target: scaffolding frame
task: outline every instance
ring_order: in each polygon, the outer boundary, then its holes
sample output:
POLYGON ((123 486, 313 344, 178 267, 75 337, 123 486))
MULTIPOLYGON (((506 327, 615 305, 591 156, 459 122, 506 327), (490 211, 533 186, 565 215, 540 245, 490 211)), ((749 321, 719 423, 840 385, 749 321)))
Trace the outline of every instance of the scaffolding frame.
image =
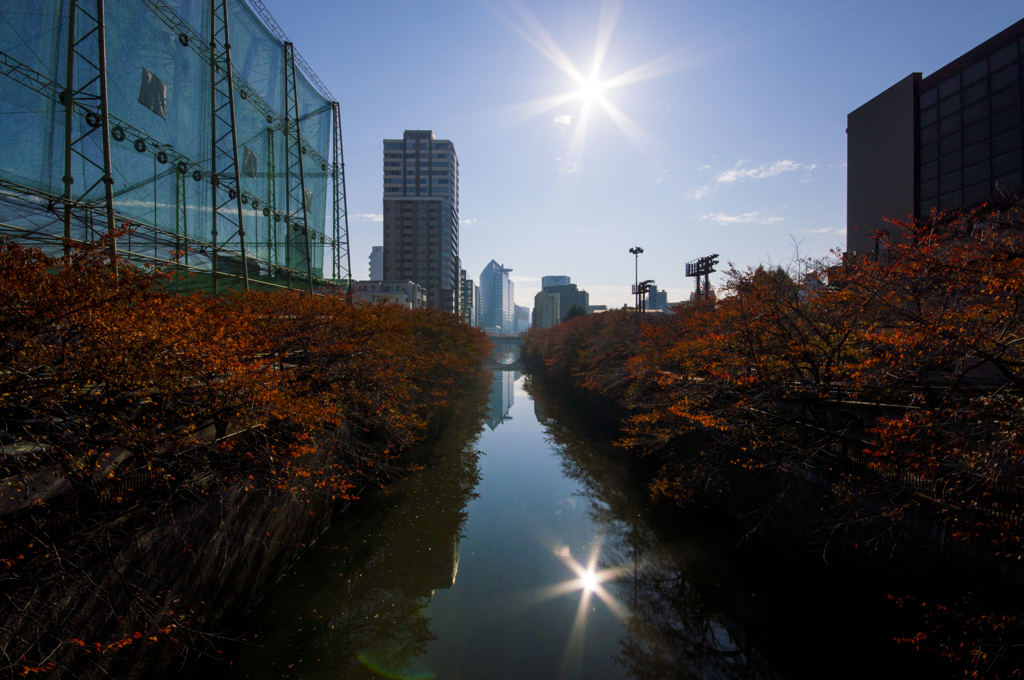
MULTIPOLYGON (((228 3, 243 0, 209 0, 209 40, 202 40, 196 30, 163 0, 144 0, 140 2, 176 33, 180 44, 203 58, 210 68, 210 158, 192 158, 126 120, 113 116, 108 105, 105 0, 69 0, 66 18, 66 66, 62 83, 16 58, 17 49, 0 48, 0 75, 63 107, 63 192, 0 176, 0 237, 69 256, 75 243, 91 243, 105 236, 109 255, 139 265, 170 266, 183 276, 190 272, 209 277, 213 293, 232 287, 250 288, 250 271, 258 274, 261 288, 289 287, 293 275, 305 279, 309 292, 351 279, 339 102, 328 99, 332 148, 321 153, 301 138, 300 120, 325 111, 326 107, 300 115, 296 71, 300 68, 321 94, 327 90, 288 40, 283 42, 286 107, 283 116, 266 103, 232 64, 228 3), (268 196, 256 196, 243 189, 236 119, 236 94, 267 118, 268 196), (126 142, 153 159, 153 177, 115 192, 111 142, 126 142), (188 181, 208 183, 212 209, 208 217, 212 238, 202 239, 189 224, 188 211, 202 209, 189 203, 188 181), (306 180, 312 176, 330 181, 331 225, 310 225, 306 180), (114 198, 153 183, 153 222, 118 211, 114 198), (247 205, 255 225, 261 213, 267 220, 266 257, 262 256, 258 237, 255 250, 248 247, 245 223, 247 205), (156 217, 158 183, 170 181, 169 202, 174 225, 161 226, 156 217), (314 273, 313 250, 330 247, 330 278, 314 273), (274 132, 285 138, 286 167, 279 173, 274 166, 274 132), (276 195, 277 177, 285 178, 287 205, 280 211, 276 195), (132 227, 126 244, 115 241, 116 224, 132 227), (223 267, 225 255, 241 263, 235 272, 223 267), (304 173, 304 159, 319 165, 322 172, 304 173), (281 263, 279 252, 282 245, 287 255, 298 254, 297 261, 281 263), (97 224, 105 225, 105 235, 94 232, 97 224), (333 155, 330 164, 322 155, 333 155)), ((247 1, 277 38, 284 34, 258 1, 247 1)))

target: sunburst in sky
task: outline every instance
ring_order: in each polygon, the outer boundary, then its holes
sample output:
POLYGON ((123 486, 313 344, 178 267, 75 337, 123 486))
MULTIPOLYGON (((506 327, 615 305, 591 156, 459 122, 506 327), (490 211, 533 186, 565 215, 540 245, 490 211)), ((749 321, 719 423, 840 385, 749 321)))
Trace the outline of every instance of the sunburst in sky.
POLYGON ((569 152, 570 158, 578 158, 584 150, 588 126, 596 105, 641 151, 651 154, 656 147, 654 138, 604 95, 612 90, 679 71, 689 65, 681 49, 611 77, 604 77, 602 69, 622 7, 622 0, 605 0, 601 7, 593 54, 588 68, 582 69, 575 65, 532 12, 520 3, 509 3, 513 16, 497 9, 493 10, 500 19, 549 61, 571 79, 573 86, 568 91, 510 107, 515 123, 550 112, 573 102, 578 102, 577 114, 570 116, 560 116, 559 121, 573 126, 569 152))

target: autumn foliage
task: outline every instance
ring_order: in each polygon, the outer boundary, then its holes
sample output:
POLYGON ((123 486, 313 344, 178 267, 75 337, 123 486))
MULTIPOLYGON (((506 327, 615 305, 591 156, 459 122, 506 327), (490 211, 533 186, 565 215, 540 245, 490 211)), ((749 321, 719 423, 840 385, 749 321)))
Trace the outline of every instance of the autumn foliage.
POLYGON ((4 446, 2 507, 5 513, 42 503, 60 491, 95 495, 125 474, 143 469, 156 478, 181 487, 197 465, 225 479, 346 497, 424 434, 430 415, 447 404, 468 376, 475 375, 489 347, 486 338, 451 315, 429 309, 410 310, 393 305, 352 305, 341 295, 310 295, 294 291, 237 293, 220 296, 165 293, 169 275, 123 265, 112 268, 101 250, 81 247, 68 258, 55 258, 9 243, 0 243, 0 442, 4 446))
MULTIPOLYGON (((790 269, 730 268, 715 301, 682 304, 666 315, 648 314, 639 320, 630 309, 580 318, 549 329, 531 330, 523 350, 529 361, 584 391, 610 398, 629 410, 620 444, 663 461, 653 492, 682 501, 725 488, 740 469, 763 475, 768 468, 776 481, 799 477, 824 479, 836 506, 859 518, 871 516, 893 525, 910 516, 946 525, 951 534, 1005 560, 1024 556, 1024 490, 1019 481, 1024 461, 1024 214, 1017 200, 1008 199, 969 212, 938 214, 916 224, 899 225, 905 237, 874 254, 796 261, 790 269)), ((980 668, 967 646, 962 656, 980 668)))

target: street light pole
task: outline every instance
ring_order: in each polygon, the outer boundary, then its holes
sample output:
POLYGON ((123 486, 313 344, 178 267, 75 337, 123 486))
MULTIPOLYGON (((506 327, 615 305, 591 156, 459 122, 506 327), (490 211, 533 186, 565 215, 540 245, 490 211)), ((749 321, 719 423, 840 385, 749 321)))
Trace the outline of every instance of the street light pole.
POLYGON ((629 252, 635 256, 635 283, 633 289, 633 291, 636 296, 635 308, 638 315, 640 312, 640 300, 638 272, 638 255, 644 252, 642 247, 637 246, 629 249, 629 252))

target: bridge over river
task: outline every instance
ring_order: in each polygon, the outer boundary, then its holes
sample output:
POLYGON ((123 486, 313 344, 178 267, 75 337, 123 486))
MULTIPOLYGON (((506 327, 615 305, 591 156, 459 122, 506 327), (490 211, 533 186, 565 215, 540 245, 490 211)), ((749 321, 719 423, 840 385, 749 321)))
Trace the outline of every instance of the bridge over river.
POLYGON ((520 352, 523 339, 519 336, 492 336, 491 339, 496 346, 486 361, 486 367, 491 370, 524 372, 524 365, 521 359, 520 352))

